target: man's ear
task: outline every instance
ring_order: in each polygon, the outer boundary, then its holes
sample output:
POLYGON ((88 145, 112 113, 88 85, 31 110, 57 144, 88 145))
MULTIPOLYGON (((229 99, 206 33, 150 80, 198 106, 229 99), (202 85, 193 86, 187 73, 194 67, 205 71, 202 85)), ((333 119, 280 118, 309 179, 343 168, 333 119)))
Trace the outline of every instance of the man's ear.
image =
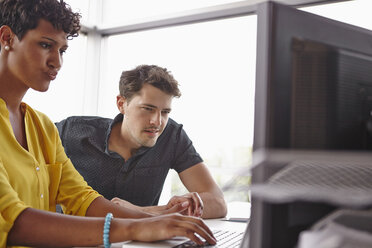
POLYGON ((117 98, 117 102, 116 100, 117 107, 119 111, 121 114, 125 114, 125 106, 127 103, 126 98, 122 97, 124 96, 118 95, 117 98))

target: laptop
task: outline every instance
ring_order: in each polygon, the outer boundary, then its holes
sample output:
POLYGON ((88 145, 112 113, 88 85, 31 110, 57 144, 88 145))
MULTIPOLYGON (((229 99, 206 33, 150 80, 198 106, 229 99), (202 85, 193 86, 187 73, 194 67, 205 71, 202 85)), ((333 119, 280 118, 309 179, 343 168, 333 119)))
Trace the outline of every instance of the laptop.
MULTIPOLYGON (((190 240, 186 238, 182 237, 177 237, 167 240, 160 241, 154 242, 137 242, 133 241, 125 242, 120 244, 122 248, 174 248, 197 247, 205 247, 228 248, 244 248, 248 247, 249 239, 249 234, 248 230, 249 226, 249 219, 247 219, 247 222, 242 222, 230 221, 227 219, 225 220, 214 220, 214 222, 210 222, 206 221, 209 225, 214 234, 214 235, 217 240, 217 244, 213 246, 206 244, 203 246, 199 246, 190 240)), ((111 247, 120 247, 115 245, 111 247)))

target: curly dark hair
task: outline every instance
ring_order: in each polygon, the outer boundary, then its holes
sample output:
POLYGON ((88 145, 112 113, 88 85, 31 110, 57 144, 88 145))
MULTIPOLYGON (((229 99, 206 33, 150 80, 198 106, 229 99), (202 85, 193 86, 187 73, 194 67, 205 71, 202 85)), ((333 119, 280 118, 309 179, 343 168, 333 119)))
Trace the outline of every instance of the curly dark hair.
POLYGON ((172 74, 165 68, 160 67, 155 65, 139 65, 135 69, 127 71, 123 71, 120 79, 119 86, 120 95, 124 97, 130 101, 133 96, 141 90, 144 84, 149 84, 159 89, 167 94, 171 95, 175 97, 180 97, 181 93, 178 87, 178 82, 174 78, 172 74))
POLYGON ((4 25, 8 25, 20 40, 21 40, 28 30, 35 29, 40 19, 44 19, 50 22, 57 30, 62 30, 67 34, 67 38, 71 39, 78 36, 80 28, 80 20, 81 16, 80 13, 74 13, 71 9, 71 7, 62 0, 0 0, 0 27, 4 25))

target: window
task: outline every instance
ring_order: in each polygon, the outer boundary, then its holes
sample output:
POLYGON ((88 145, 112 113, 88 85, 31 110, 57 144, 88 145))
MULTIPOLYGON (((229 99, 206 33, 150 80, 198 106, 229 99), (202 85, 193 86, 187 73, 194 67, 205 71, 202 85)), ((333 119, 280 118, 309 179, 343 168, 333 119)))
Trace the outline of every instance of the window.
POLYGON ((134 22, 133 21, 155 16, 166 15, 178 12, 180 12, 222 4, 240 1, 238 0, 202 0, 204 1, 196 0, 179 1, 169 0, 159 0, 155 1, 147 0, 123 1, 111 0, 103 0, 104 4, 102 10, 102 24, 106 26, 113 25, 122 25, 126 23, 134 22))
POLYGON ((370 19, 371 0, 352 0, 354 1, 349 1, 337 3, 322 5, 303 8, 301 9, 303 10, 329 18, 350 24, 364 28, 372 30, 372 23, 370 19))

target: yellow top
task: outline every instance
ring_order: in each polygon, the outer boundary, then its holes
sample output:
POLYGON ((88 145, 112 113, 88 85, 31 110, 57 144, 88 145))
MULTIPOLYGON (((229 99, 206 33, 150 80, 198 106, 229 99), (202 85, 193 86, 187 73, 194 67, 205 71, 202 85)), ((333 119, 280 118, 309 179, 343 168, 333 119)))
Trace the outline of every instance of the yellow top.
POLYGON ((65 153, 55 126, 46 115, 34 110, 23 102, 21 106, 25 112, 25 128, 28 148, 28 152, 16 140, 12 127, 9 120, 9 114, 5 103, 0 97, 0 248, 6 247, 7 236, 14 222, 20 213, 28 207, 56 212, 56 204, 61 204, 64 208, 66 214, 84 216, 87 209, 93 200, 100 196, 97 192, 87 185, 82 176, 77 172, 65 153))

